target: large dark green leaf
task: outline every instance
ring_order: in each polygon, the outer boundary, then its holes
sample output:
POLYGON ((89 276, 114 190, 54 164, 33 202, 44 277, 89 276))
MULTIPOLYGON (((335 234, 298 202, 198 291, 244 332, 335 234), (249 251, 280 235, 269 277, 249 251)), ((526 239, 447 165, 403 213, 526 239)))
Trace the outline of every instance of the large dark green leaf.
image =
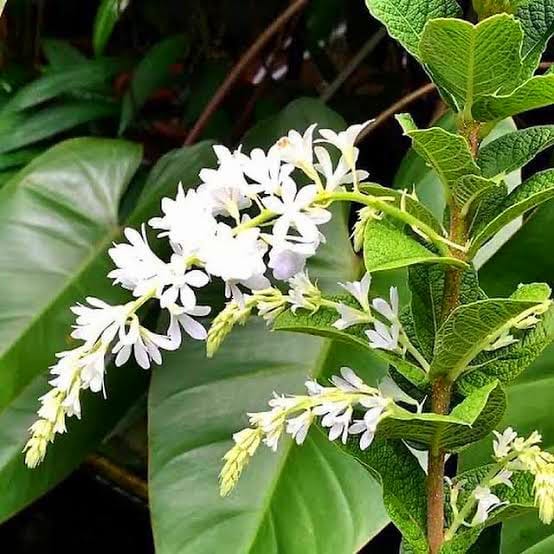
MULTIPOLYGON (((232 553, 349 554, 357 550, 386 523, 379 487, 354 461, 342 455, 317 431, 311 433, 305 445, 299 449, 285 439, 276 455, 265 449, 258 453, 230 498, 221 499, 218 494, 218 475, 223 454, 231 445, 231 435, 247 424, 246 412, 263 409, 273 390, 299 393, 306 377, 324 378, 343 365, 351 365, 371 382, 384 371, 383 365, 356 347, 344 348, 325 340, 294 334, 270 333, 258 319, 233 332, 213 360, 206 359, 203 345, 188 340, 180 352, 169 355, 163 368, 154 373, 149 402, 150 440, 150 484, 153 525, 157 552, 161 554, 210 554, 223 548, 232 553)), ((332 221, 325 230, 328 241, 311 265, 311 273, 325 289, 336 288, 336 281, 359 276, 360 266, 350 247, 345 212, 336 210, 332 221)), ((302 130, 313 121, 335 128, 345 125, 340 118, 317 101, 301 100, 292 104, 278 116, 256 127, 246 140, 247 149, 257 145, 265 147, 290 128, 302 130)))
MULTIPOLYGON (((161 188, 157 197, 146 197, 126 222, 120 222, 118 215, 119 202, 141 159, 141 148, 129 142, 98 139, 77 139, 62 143, 41 155, 9 182, 0 192, 0 234, 3 246, 0 253, 0 273, 3 284, 0 290, 0 423, 2 439, 0 443, 0 519, 8 517, 67 475, 113 426, 146 386, 146 375, 140 370, 120 369, 109 374, 107 382, 108 403, 100 398, 90 398, 83 410, 83 422, 71 421, 71 433, 53 443, 44 463, 33 471, 24 466, 21 451, 27 437, 27 429, 35 417, 39 396, 47 390, 46 375, 55 353, 71 346, 69 332, 73 317, 68 307, 88 295, 97 295, 110 302, 119 302, 130 298, 121 288, 112 286, 106 275, 110 268, 107 251, 113 240, 121 240, 122 224, 136 225, 158 211, 161 188)), ((190 165, 182 178, 191 180, 211 154, 207 144, 188 149, 190 165)), ((164 192, 173 195, 176 183, 171 183, 164 192)))

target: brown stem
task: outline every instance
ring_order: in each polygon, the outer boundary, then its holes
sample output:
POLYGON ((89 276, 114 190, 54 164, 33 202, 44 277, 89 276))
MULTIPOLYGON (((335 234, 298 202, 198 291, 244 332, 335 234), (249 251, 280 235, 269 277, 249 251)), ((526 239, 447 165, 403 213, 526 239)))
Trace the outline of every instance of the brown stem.
POLYGON ((242 56, 206 106, 204 110, 187 136, 184 145, 192 145, 198 138, 212 116, 217 110, 228 93, 234 84, 248 65, 256 58, 267 43, 282 29, 285 24, 307 5, 309 0, 296 0, 269 26, 263 32, 242 56))

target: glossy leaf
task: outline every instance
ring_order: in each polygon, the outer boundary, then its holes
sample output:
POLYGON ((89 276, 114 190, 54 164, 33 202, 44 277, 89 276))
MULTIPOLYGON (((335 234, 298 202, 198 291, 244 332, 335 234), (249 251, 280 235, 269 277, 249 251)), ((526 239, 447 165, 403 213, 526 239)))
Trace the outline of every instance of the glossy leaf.
POLYGON ((19 90, 0 110, 0 116, 29 108, 66 93, 76 88, 80 89, 101 84, 112 78, 125 67, 126 63, 120 60, 106 58, 84 62, 77 65, 72 65, 63 70, 50 73, 30 83, 19 90))
POLYGON ((508 133, 483 146, 480 150, 477 161, 484 177, 489 178, 494 178, 505 175, 524 166, 545 149, 554 144, 554 126, 547 125, 528 128, 508 133))
POLYGON ((58 106, 48 107, 29 115, 25 114, 9 119, 9 122, 3 130, 0 142, 0 153, 9 152, 30 145, 88 122, 108 117, 112 117, 117 114, 117 108, 114 104, 95 101, 73 101, 63 103, 58 106))
MULTIPOLYGON (((264 448, 253 460, 235 491, 226 499, 219 498, 217 478, 223 453, 231 446, 231 435, 247 424, 245 413, 263 408, 273 391, 300 392, 307 375, 323 379, 344 364, 357 368, 371 382, 385 370, 379 362, 369 367, 363 363, 366 354, 351 347, 344 349, 315 337, 269 333, 262 321, 256 320, 231 333, 213 361, 206 358, 203 344, 188 341, 179 352, 168 355, 163 370, 154 373, 149 401, 151 505, 156 549, 160 554, 211 553, 225 545, 225 549, 235 553, 266 553, 282 550, 288 553, 347 554, 357 550, 387 522, 376 483, 353 461, 339 453, 331 443, 315 429, 301 448, 285 440, 276 454, 264 448), (206 404, 213 405, 213 410, 205 411, 206 404)), ((360 269, 351 250, 345 213, 337 210, 325 231, 328 241, 311 265, 311 275, 327 286, 336 286, 336 281, 358 277, 360 269)), ((344 125, 340 118, 316 101, 302 100, 293 103, 275 118, 260 124, 245 141, 246 147, 271 143, 290 128, 302 129, 314 121, 335 129, 344 125)))
POLYGON ((180 59, 186 56, 189 48, 188 39, 183 35, 175 35, 164 39, 149 50, 134 71, 129 90, 124 96, 119 130, 120 134, 125 130, 135 115, 154 91, 171 80, 170 66, 180 59))
POLYGON ((419 46, 421 35, 428 20, 441 17, 461 17, 461 10, 456 0, 379 0, 366 0, 366 4, 371 14, 383 23, 391 36, 397 40, 416 58, 420 58, 419 46))
POLYGON ((480 121, 488 121, 497 120, 516 115, 523 112, 543 107, 548 106, 554 103, 554 75, 550 75, 536 76, 526 82, 516 89, 509 95, 484 97, 476 101, 473 110, 473 114, 476 119, 480 121))
MULTIPOLYGON (((78 139, 62 143, 39 156, 0 191, 0 230, 3 246, 0 256, 0 273, 5 284, 0 291, 3 318, 0 322, 0 425, 2 429, 0 452, 0 488, 3 500, 0 504, 0 518, 7 518, 66 476, 105 435, 145 389, 148 375, 132 366, 108 372, 106 387, 109 401, 84 392, 83 421, 70 420, 70 433, 60 437, 50 446, 45 462, 33 471, 25 467, 21 451, 27 438, 27 429, 36 417, 39 396, 47 390, 47 368, 55 361, 54 353, 74 345, 68 335, 74 317, 68 308, 88 295, 96 295, 112 303, 129 300, 129 295, 119 287, 113 287, 106 277, 111 265, 106 252, 114 240, 122 240, 122 224, 137 225, 158 211, 161 193, 174 194, 175 183, 141 203, 126 222, 121 222, 118 215, 120 199, 141 160, 141 147, 128 142, 99 139, 78 139)), ((212 159, 209 147, 205 144, 190 149, 191 164, 183 179, 192 179, 202 166, 201 157, 212 159)))
POLYGON ((496 93, 500 89, 510 92, 519 84, 521 63, 521 46, 523 37, 521 26, 511 17, 504 14, 499 14, 473 25, 465 21, 454 19, 436 19, 428 22, 422 34, 420 47, 421 57, 433 77, 434 81, 454 97, 459 112, 464 109, 469 113, 473 104, 479 97, 496 93))
POLYGON ((93 47, 96 56, 100 56, 103 52, 117 22, 129 4, 130 0, 102 0, 98 8, 95 19, 93 33, 93 47))
POLYGON ((464 263, 452 257, 439 256, 400 230, 390 225, 376 221, 371 221, 366 225, 363 251, 366 268, 369 273, 380 271, 400 268, 423 263, 437 263, 465 267, 464 263))

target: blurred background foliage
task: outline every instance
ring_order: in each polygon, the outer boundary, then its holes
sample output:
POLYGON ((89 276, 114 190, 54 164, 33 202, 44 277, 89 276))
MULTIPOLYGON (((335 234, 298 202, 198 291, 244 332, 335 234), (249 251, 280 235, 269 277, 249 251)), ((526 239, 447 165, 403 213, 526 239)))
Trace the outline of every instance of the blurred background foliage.
MULTIPOLYGON (((180 147, 208 139, 236 147, 250 128, 255 127, 253 145, 271 138, 282 124, 305 126, 308 117, 332 118, 325 105, 351 123, 377 117, 377 123, 360 144, 362 166, 370 170, 372 179, 388 186, 413 187, 437 209, 437 188, 427 167, 411 152, 391 114, 409 109, 422 127, 438 120, 447 111, 419 66, 369 15, 362 0, 307 0, 250 59, 213 110, 205 110, 245 53, 291 4, 282 0, 78 0, 10 0, 0 20, 0 234, 6 257, 0 256, 0 279, 7 279, 37 268, 5 261, 27 243, 13 239, 14 221, 26 222, 29 205, 15 218, 14 190, 31 186, 47 170, 61 189, 93 175, 97 186, 120 193, 104 211, 106 229, 88 228, 104 240, 115 240, 122 224, 136 225, 156 209, 162 195, 172 193, 179 178, 187 177, 186 186, 193 186, 198 169, 211 161, 208 144, 200 145, 191 154, 180 147), (134 150, 126 143, 59 142, 82 136, 132 141, 134 150), (283 116, 285 107, 302 96, 318 99, 316 103, 296 104, 283 116), (128 176, 118 175, 117 166, 128 164, 128 176), (67 160, 82 157, 86 164, 71 166, 67 160), (102 172, 94 164, 104 156, 102 172), (108 172, 105 158, 114 157, 108 172), (266 119, 273 117, 270 131, 266 119)), ((20 415, 33 413, 45 370, 70 321, 59 314, 106 271, 105 248, 94 241, 84 249, 98 260, 66 286, 61 301, 54 282, 51 291, 60 309, 38 330, 21 332, 18 351, 0 322, 0 375, 31 363, 28 382, 20 383, 21 395, 13 402, 0 406, 0 517, 0 545, 9 553, 48 552, 154 552, 146 489, 148 452, 146 387, 148 376, 141 374, 130 384, 121 377, 110 385, 109 401, 88 405, 84 417, 103 423, 76 429, 69 458, 61 449, 38 482, 24 476, 19 453, 27 420, 20 415), (11 516, 73 472, 71 476, 16 517, 11 516)), ((540 253, 554 238, 554 206, 545 206, 496 255, 503 271, 482 271, 485 289, 504 294, 516 285, 514 274, 526 273, 526 281, 553 281, 552 258, 540 253), (526 261, 516 272, 510 264, 516 254, 526 261)), ((379 506, 370 507, 379 513, 367 551, 393 551, 400 538, 387 524, 379 506)), ((554 397, 554 384, 543 376, 554 353, 547 353, 520 386, 532 386, 533 375, 543 375, 540 393, 546 407, 554 397)), ((550 123, 552 111, 541 110, 517 119, 517 127, 550 123)), ((512 409, 511 420, 525 419, 522 433, 536 426, 522 407, 512 409)), ((548 149, 529 166, 529 173, 552 165, 548 149)), ((85 213, 92 209, 78 189, 69 199, 85 213)), ((167 371, 186 372, 184 364, 172 357, 167 371)), ((513 533, 504 542, 527 548, 513 533)), ((153 418, 155 438, 166 422, 153 418)), ((546 430, 547 444, 554 445, 554 428, 546 430)), ((498 543, 498 529, 483 539, 498 543)), ((54 221, 60 212, 41 211, 54 221)), ((29 239, 40 243, 42 230, 29 239)), ((208 372, 217 367, 208 363, 201 371, 208 372)), ((480 456, 478 448, 464 463, 480 456)), ((544 59, 554 60, 552 47, 544 59)), ((110 289, 106 281, 96 292, 110 289)), ((461 2, 469 14, 469 2, 461 2)))

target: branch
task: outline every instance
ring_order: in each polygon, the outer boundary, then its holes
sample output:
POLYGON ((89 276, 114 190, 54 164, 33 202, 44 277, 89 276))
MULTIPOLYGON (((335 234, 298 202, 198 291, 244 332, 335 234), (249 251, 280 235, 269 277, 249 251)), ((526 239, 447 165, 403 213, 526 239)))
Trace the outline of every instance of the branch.
POLYGON ((309 0, 296 0, 267 28, 263 32, 242 56, 233 68, 207 105, 204 110, 187 136, 184 145, 192 145, 197 140, 212 116, 219 107, 237 80, 248 65, 258 56, 260 52, 266 45, 282 28, 285 24, 308 4, 309 0))

